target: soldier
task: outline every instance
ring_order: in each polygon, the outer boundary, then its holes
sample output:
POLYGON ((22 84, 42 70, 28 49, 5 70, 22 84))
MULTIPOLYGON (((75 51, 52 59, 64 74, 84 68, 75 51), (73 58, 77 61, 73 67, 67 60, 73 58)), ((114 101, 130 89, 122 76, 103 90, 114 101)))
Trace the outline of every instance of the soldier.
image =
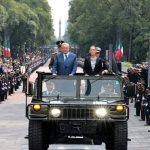
POLYGON ((2 65, 1 63, 0 65, 0 74, 3 74, 4 72, 2 65))
POLYGON ((21 72, 19 68, 17 69, 16 70, 17 83, 18 87, 21 85, 21 72))
POLYGON ((58 52, 61 52, 61 46, 63 42, 64 44, 64 41, 57 41, 56 44, 58 48, 58 50, 53 53, 52 54, 51 59, 50 57, 49 69, 51 69, 53 65, 55 58, 58 52))
POLYGON ((46 86, 47 90, 45 91, 43 91, 43 96, 57 96, 59 93, 56 89, 54 82, 53 82, 49 80, 49 81, 46 82, 46 86))
POLYGON ((100 47, 96 47, 97 52, 96 50, 96 56, 101 59, 102 63, 102 66, 103 70, 108 70, 108 67, 104 58, 102 58, 100 52, 101 54, 101 48, 100 47))
POLYGON ((99 57, 100 57, 101 48, 100 47, 96 47, 96 56, 99 57))
POLYGON ((8 80, 10 87, 9 93, 10 95, 14 93, 14 71, 10 71, 12 72, 8 72, 8 80))
POLYGON ((0 102, 4 101, 4 90, 3 81, 3 77, 0 73, 0 102))

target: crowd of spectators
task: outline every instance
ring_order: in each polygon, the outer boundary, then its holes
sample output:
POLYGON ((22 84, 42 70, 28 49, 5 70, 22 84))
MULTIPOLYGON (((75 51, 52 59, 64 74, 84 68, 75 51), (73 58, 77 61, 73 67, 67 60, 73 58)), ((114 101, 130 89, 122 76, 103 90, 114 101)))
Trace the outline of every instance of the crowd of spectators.
POLYGON ((25 88, 26 80, 27 76, 30 74, 41 65, 43 65, 49 58, 50 57, 49 54, 42 54, 41 51, 34 51, 36 52, 28 53, 24 53, 23 56, 14 60, 11 58, 0 57, 0 102, 5 101, 3 100, 7 99, 7 96, 12 94, 18 89, 21 84, 22 80, 23 82, 23 87, 22 91, 25 92, 25 88))
MULTIPOLYGON (((127 69, 127 74, 123 76, 123 84, 125 89, 124 92, 126 103, 129 104, 129 102, 134 103, 135 111, 135 116, 140 116, 141 118, 141 120, 145 121, 145 118, 146 120, 146 124, 148 124, 150 124, 150 122, 148 123, 148 121, 146 118, 146 114, 147 114, 145 107, 148 102, 150 99, 150 87, 148 85, 148 64, 146 61, 145 63, 133 65, 135 66, 127 69), (126 93, 126 89, 129 88, 128 90, 130 91, 127 96, 126 93)), ((150 117, 148 118, 149 120, 150 118, 150 117)))

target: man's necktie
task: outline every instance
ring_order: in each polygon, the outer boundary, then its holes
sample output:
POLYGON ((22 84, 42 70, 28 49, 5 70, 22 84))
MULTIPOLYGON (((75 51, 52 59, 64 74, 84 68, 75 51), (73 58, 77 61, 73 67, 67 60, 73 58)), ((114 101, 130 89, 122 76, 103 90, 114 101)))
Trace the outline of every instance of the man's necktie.
POLYGON ((65 62, 67 59, 67 54, 65 54, 65 62))

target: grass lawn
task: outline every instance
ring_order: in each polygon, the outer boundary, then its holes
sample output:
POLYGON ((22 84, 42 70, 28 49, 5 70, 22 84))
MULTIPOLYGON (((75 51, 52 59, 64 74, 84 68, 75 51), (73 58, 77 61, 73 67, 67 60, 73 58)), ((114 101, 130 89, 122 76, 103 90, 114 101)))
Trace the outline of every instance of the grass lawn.
POLYGON ((128 62, 122 62, 122 67, 127 67, 128 68, 132 67, 132 63, 128 62))

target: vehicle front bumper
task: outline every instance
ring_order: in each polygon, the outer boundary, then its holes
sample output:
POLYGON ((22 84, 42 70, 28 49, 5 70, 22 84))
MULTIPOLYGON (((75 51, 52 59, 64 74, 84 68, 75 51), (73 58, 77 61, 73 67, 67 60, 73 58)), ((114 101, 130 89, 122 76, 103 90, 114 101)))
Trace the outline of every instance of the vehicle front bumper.
POLYGON ((129 118, 129 108, 127 105, 123 104, 124 110, 121 112, 116 111, 115 107, 116 109, 117 104, 99 105, 87 105, 89 104, 84 105, 80 105, 76 104, 77 105, 67 104, 61 104, 63 105, 57 104, 53 105, 55 104, 40 103, 41 107, 41 110, 39 111, 34 111, 33 109, 33 105, 36 103, 30 103, 26 108, 26 115, 28 119, 32 120, 36 120, 55 121, 63 121, 67 120, 84 121, 88 120, 102 121, 127 121, 129 118), (95 114, 95 110, 99 108, 104 108, 106 109, 108 113, 106 116, 102 117, 97 117, 95 114), (52 108, 57 108, 61 110, 61 115, 58 117, 53 117, 50 113, 51 109, 54 109, 52 108))

